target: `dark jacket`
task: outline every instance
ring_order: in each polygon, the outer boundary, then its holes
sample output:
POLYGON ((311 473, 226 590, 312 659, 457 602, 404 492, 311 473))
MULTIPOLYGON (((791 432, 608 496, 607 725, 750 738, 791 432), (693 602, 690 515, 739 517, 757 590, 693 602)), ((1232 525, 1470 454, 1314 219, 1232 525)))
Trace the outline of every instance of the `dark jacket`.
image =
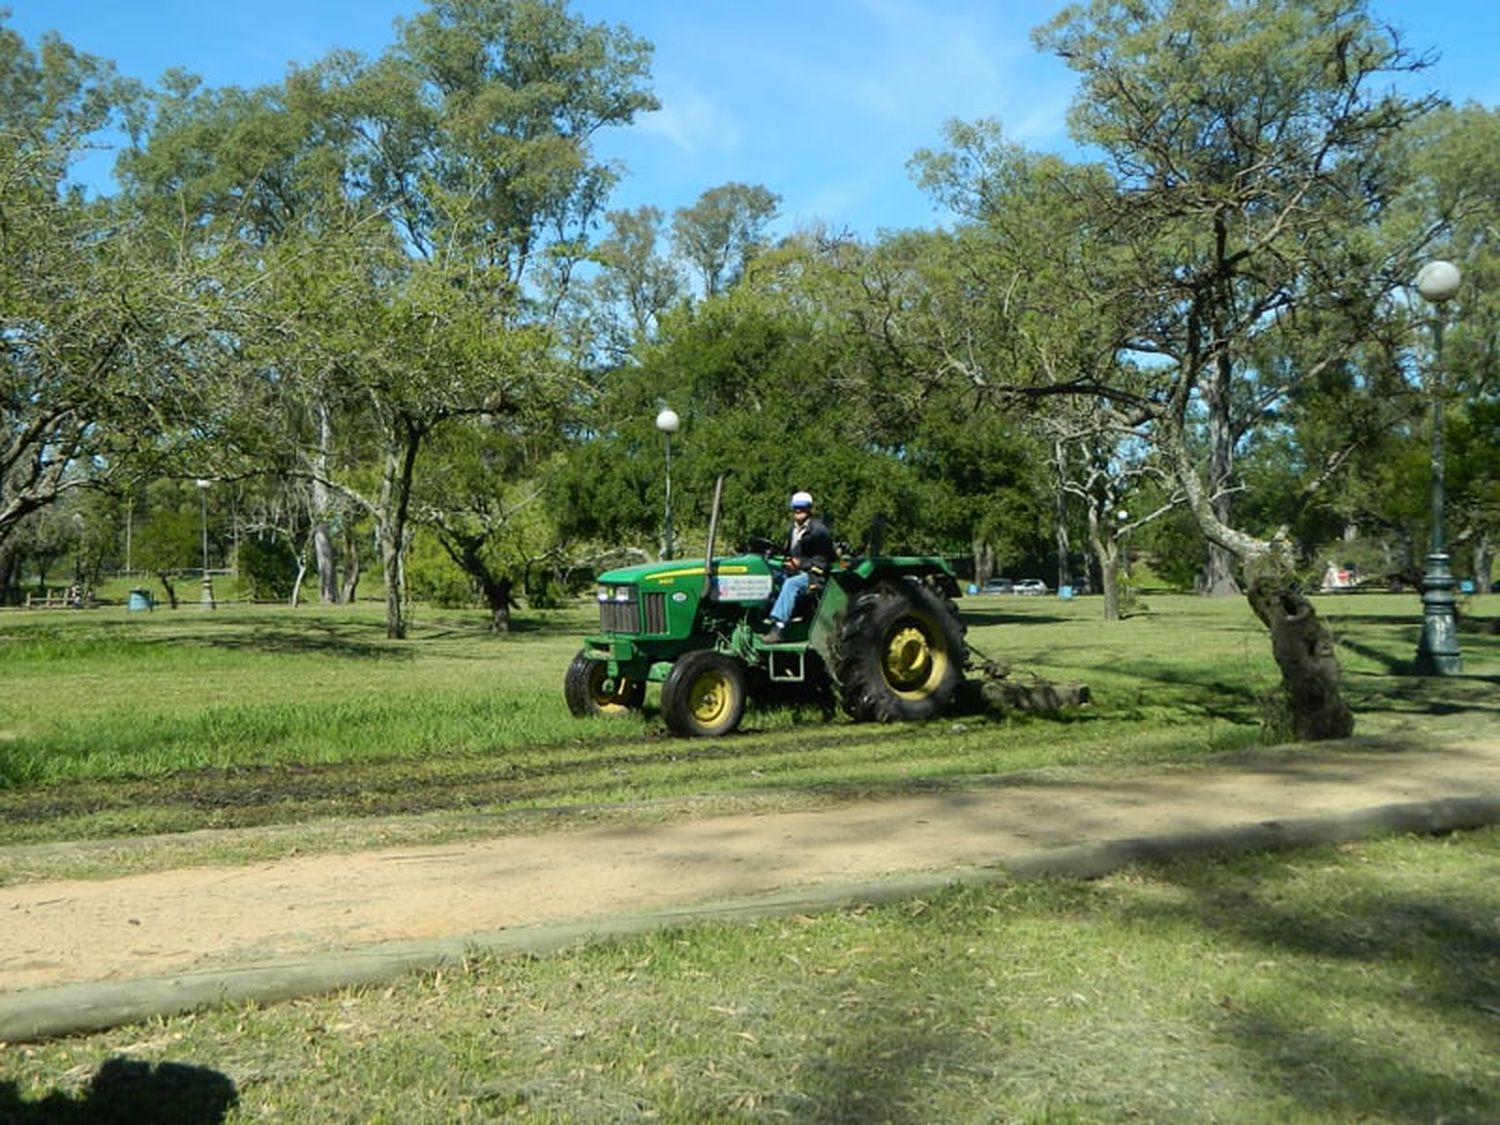
POLYGON ((823 573, 831 566, 836 553, 831 534, 827 526, 815 516, 808 519, 802 537, 795 547, 791 546, 791 534, 789 530, 787 541, 790 556, 798 561, 802 569, 823 573))

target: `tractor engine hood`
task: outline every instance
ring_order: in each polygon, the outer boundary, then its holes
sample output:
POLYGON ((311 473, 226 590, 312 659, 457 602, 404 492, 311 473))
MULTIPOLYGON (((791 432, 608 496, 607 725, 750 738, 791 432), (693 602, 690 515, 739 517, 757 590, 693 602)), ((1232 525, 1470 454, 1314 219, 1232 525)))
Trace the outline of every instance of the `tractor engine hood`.
MULTIPOLYGON (((602 573, 598 579, 600 602, 619 597, 618 591, 633 587, 641 593, 686 594, 696 601, 704 587, 705 567, 702 558, 656 562, 614 569, 602 573)), ((773 591, 773 568, 766 558, 756 553, 716 558, 713 568, 712 600, 725 603, 751 604, 769 599, 773 591)))

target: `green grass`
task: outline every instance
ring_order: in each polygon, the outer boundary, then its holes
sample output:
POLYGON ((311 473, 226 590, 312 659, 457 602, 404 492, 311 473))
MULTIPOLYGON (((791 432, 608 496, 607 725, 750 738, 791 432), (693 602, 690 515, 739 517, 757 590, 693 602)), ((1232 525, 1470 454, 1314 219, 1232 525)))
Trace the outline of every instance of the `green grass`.
MULTIPOLYGON (((0 1045, 0 1120, 446 1122, 521 1118, 558 1121, 1484 1122, 1500 1118, 1500 829, 1436 839, 1390 839, 1332 849, 1140 867, 1091 883, 1059 879, 1007 887, 956 887, 927 900, 754 923, 690 925, 538 959, 477 956, 462 968, 292 1003, 219 1009, 41 1045, 0 1045)), ((0 614, 0 843, 97 840, 60 849, 9 849, 0 855, 0 883, 302 852, 751 808, 813 807, 870 794, 1052 771, 1106 776, 1151 762, 1189 770, 1258 749, 1259 697, 1277 681, 1266 638, 1243 604, 1153 595, 1125 622, 1102 624, 1098 599, 965 599, 972 644, 1022 673, 1088 682, 1095 702, 1068 716, 959 716, 928 724, 868 727, 797 710, 750 713, 742 735, 710 742, 666 738, 652 694, 641 719, 577 722, 562 705, 561 676, 590 620, 583 610, 527 617, 512 637, 490 637, 474 615, 424 613, 409 642, 389 642, 371 608, 0 614), (217 835, 128 840, 197 828, 243 829, 217 835)), ((1407 676, 1421 618, 1415 597, 1324 598, 1362 734, 1409 740, 1496 735, 1500 639, 1488 631, 1489 598, 1476 602, 1462 632, 1467 675, 1443 679, 1407 676)))
POLYGON ((1487 1122, 1500 1116, 1500 829, 1437 839, 1398 838, 1330 849, 1136 868, 1092 883, 1061 879, 1004 887, 956 887, 926 900, 747 924, 694 924, 542 958, 476 957, 461 969, 410 976, 393 985, 261 1008, 244 1006, 0 1052, 0 1119, 89 1121, 88 1110, 149 1105, 151 1120, 199 1120, 313 1122, 599 1121, 1040 1122, 1487 1122))
MULTIPOLYGON (((487 634, 477 614, 423 612, 407 642, 388 641, 377 610, 253 607, 128 614, 122 609, 0 614, 0 844, 272 825, 340 816, 379 817, 692 802, 708 795, 794 802, 1060 767, 1109 769, 1165 760, 1187 765, 1258 745, 1261 696, 1278 680, 1266 637, 1243 603, 1153 595, 1143 610, 1118 623, 1102 623, 1099 599, 969 598, 963 602, 971 642, 983 655, 1007 659, 1017 674, 1087 682, 1094 696, 1090 707, 1058 717, 965 715, 927 724, 864 727, 808 709, 750 711, 740 735, 711 742, 667 738, 652 691, 643 717, 575 721, 562 703, 561 676, 592 620, 586 608, 529 616, 506 638, 487 634)), ((1492 693, 1500 663, 1500 641, 1471 616, 1463 635, 1467 676, 1442 680, 1401 675, 1414 650, 1421 607, 1414 597, 1367 596, 1320 600, 1339 637, 1348 693, 1363 734, 1418 737, 1496 732, 1492 693)))

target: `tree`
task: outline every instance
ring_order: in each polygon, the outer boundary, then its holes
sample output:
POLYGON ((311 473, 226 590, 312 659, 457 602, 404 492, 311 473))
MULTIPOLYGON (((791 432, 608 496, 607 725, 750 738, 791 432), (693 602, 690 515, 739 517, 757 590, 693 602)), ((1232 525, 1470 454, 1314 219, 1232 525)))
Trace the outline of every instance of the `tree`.
MULTIPOLYGON (((134 143, 122 153, 116 168, 128 205, 161 226, 180 226, 197 254, 229 262, 244 247, 253 255, 267 251, 279 240, 324 231, 344 198, 343 155, 351 141, 321 99, 323 71, 349 61, 338 55, 333 62, 291 74, 285 83, 249 89, 205 89, 197 77, 182 71, 169 71, 161 88, 142 101, 133 114, 134 143)), ((307 453, 299 464, 246 440, 243 431, 204 451, 194 473, 241 477, 255 472, 257 463, 274 456, 284 477, 309 494, 300 506, 312 511, 311 546, 323 604, 340 601, 338 560, 332 528, 342 505, 329 484, 329 465, 335 456, 333 411, 328 395, 315 393, 319 374, 309 373, 314 392, 264 404, 267 411, 295 411, 284 425, 308 435, 294 447, 307 453)), ((223 416, 223 401, 234 400, 224 381, 203 380, 197 388, 198 416, 223 416)), ((220 324, 221 331, 244 331, 244 322, 220 324)), ((252 269, 242 281, 253 289, 259 279, 252 269)))
MULTIPOLYGON (((587 425, 559 474, 556 508, 565 536, 601 548, 650 543, 663 522, 663 449, 652 422, 663 403, 680 410, 684 427, 673 443, 673 508, 678 528, 705 528, 714 478, 728 468, 721 527, 724 544, 782 532, 789 492, 802 487, 811 490, 837 538, 856 551, 865 548, 878 515, 885 515, 886 543, 960 554, 972 551, 993 566, 996 551, 1018 553, 1036 542, 1039 512, 1035 447, 1027 437, 975 412, 972 393, 940 384, 909 395, 897 380, 878 375, 882 359, 867 343, 862 324, 865 288, 902 269, 896 251, 883 257, 845 240, 804 233, 758 255, 738 285, 714 298, 675 308, 663 319, 657 343, 639 350, 632 365, 613 371, 586 405, 587 425)), ((700 543, 700 530, 678 537, 700 543)))
POLYGON ((917 379, 953 381, 970 388, 992 427, 1022 420, 1051 468, 1052 513, 1059 586, 1071 578, 1073 512, 1081 501, 1086 539, 1100 569, 1105 620, 1119 619, 1117 578, 1122 536, 1159 517, 1158 504, 1141 504, 1134 495, 1138 480, 1158 472, 1143 435, 1152 376, 1119 347, 1133 312, 1129 289, 1118 280, 1122 268, 1120 238, 1100 221, 1092 202, 1111 190, 1111 181, 1100 166, 1072 164, 1005 143, 997 122, 949 123, 947 150, 918 152, 911 164, 922 185, 968 221, 950 237, 935 241, 911 286, 881 298, 899 328, 882 330, 904 350, 917 379), (1117 513, 1128 507, 1133 512, 1122 525, 1117 513))
POLYGON ((146 504, 134 549, 136 565, 156 576, 167 595, 170 608, 176 609, 180 603, 174 582, 181 571, 195 566, 200 557, 202 526, 198 490, 191 481, 162 479, 152 483, 146 490, 146 504))
POLYGON ((1234 456, 1237 446, 1296 385, 1347 357, 1351 346, 1371 335, 1380 298, 1400 281, 1408 256, 1377 257, 1369 232, 1399 187, 1386 160, 1391 139, 1433 107, 1432 98, 1409 99, 1378 83, 1422 68, 1391 31, 1373 24, 1361 0, 1225 2, 1221 0, 1168 0, 1125 7, 1102 1, 1070 8, 1038 33, 1038 44, 1063 58, 1082 78, 1069 122, 1076 138, 1103 151, 1118 191, 1099 200, 1109 220, 1127 232, 1136 258, 1135 281, 1143 314, 1128 347, 1158 360, 1166 376, 1153 418, 1153 437, 1169 461, 1206 536, 1213 545, 1208 584, 1214 590, 1233 585, 1227 560, 1249 561, 1269 554, 1273 538, 1245 533, 1233 520, 1234 456), (1193 456, 1193 430, 1206 432, 1207 464, 1193 456))
POLYGON ((557 570, 562 562, 555 525, 545 500, 544 474, 554 457, 557 427, 550 417, 533 425, 529 419, 512 414, 472 419, 468 424, 447 427, 435 441, 427 472, 418 486, 415 504, 419 520, 436 537, 446 555, 477 590, 489 613, 492 632, 508 633, 516 586, 525 584, 537 566, 550 563, 557 570))
MULTIPOLYGON (((1234 517, 1234 453, 1301 389, 1336 371, 1349 393, 1375 399, 1397 365, 1383 316, 1387 295, 1406 280, 1416 244, 1381 245, 1376 223, 1403 186, 1392 143, 1434 106, 1433 98, 1405 96, 1386 80, 1422 69, 1392 31, 1374 24, 1360 0, 1152 0, 1129 4, 1098 0, 1068 8, 1037 34, 1037 42, 1079 73, 1081 84, 1069 117, 1072 134, 1100 156, 1104 176, 1080 181, 1081 229, 1102 235, 1092 243, 1069 240, 1068 249, 1105 245, 1107 254, 1078 256, 1079 284, 1108 301, 1113 351, 1134 361, 1093 366, 1088 392, 1132 412, 1215 552, 1209 582, 1222 588, 1233 576, 1225 561, 1233 560, 1251 576, 1250 603, 1270 626, 1287 696, 1295 699, 1286 733, 1294 737, 1340 736, 1352 730, 1352 718, 1338 690, 1331 643, 1308 603, 1287 584, 1292 559, 1286 525, 1250 529, 1234 517)), ((960 158, 945 163, 981 197, 1016 161, 960 158)), ((1304 469, 1303 502, 1340 469, 1360 435, 1348 434, 1348 441, 1304 469)), ((1016 389, 1033 395, 1058 393, 1033 364, 1016 389)), ((1031 288, 1009 275, 988 281, 990 294, 1031 288)))
POLYGON ((436 427, 450 417, 514 411, 552 371, 543 354, 546 322, 583 248, 583 234, 599 210, 615 173, 590 159, 590 137, 601 127, 624 124, 656 102, 641 85, 650 49, 622 30, 584 24, 554 0, 437 1, 400 28, 397 46, 374 65, 329 93, 359 143, 351 153, 351 166, 371 215, 389 216, 415 258, 381 279, 385 300, 367 313, 380 328, 379 352, 365 371, 346 370, 376 424, 382 455, 381 485, 372 507, 379 529, 387 582, 388 633, 404 634, 402 564, 417 456, 436 427))
POLYGON ((198 104, 158 118, 165 132, 153 158, 134 167, 162 192, 184 184, 192 216, 211 215, 209 242, 221 254, 223 306, 221 373, 204 414, 218 419, 219 457, 231 473, 270 469, 299 474, 371 514, 381 543, 389 635, 406 633, 404 567, 418 464, 436 432, 458 418, 519 412, 533 392, 569 378, 554 358, 553 319, 617 172, 592 158, 591 136, 657 104, 644 85, 650 47, 625 31, 583 22, 557 0, 436 0, 398 27, 397 42, 372 63, 343 52, 290 75, 281 90, 198 98, 198 104), (247 141, 232 152, 254 154, 256 135, 264 135, 265 163, 234 159, 228 176, 201 163, 216 139, 247 141))
POLYGON ((600 242, 593 255, 599 271, 590 284, 585 306, 586 320, 580 330, 591 338, 591 351, 602 351, 608 364, 625 363, 633 350, 651 343, 662 316, 683 297, 685 283, 679 266, 660 249, 664 214, 656 207, 644 206, 631 211, 612 211, 605 214, 612 233, 600 242))
POLYGON ((9 28, 0 28, 0 224, 0 577, 11 571, 9 540, 24 521, 78 489, 103 485, 123 472, 130 457, 148 451, 173 405, 180 369, 180 343, 193 335, 196 262, 162 252, 156 231, 105 201, 92 201, 68 182, 69 166, 134 96, 134 87, 117 79, 110 64, 76 51, 54 36, 46 36, 35 53, 9 28))
POLYGON ((750 260, 764 246, 766 226, 775 218, 781 198, 762 186, 731 182, 705 191, 695 203, 674 212, 672 226, 674 248, 678 256, 697 273, 705 297, 715 297, 742 277, 750 260))

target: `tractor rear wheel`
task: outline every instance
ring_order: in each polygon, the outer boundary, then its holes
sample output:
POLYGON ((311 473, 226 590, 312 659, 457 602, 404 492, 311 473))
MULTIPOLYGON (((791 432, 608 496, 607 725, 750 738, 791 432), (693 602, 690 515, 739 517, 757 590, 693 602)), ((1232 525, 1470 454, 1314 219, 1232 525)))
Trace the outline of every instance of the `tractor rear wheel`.
POLYGON ((662 686, 662 714, 668 729, 677 736, 716 737, 730 733, 737 728, 744 710, 747 693, 745 669, 737 660, 713 651, 706 650, 689 653, 677 660, 662 686))
POLYGON ((571 713, 579 718, 597 715, 615 716, 638 711, 644 702, 646 684, 642 681, 623 678, 609 679, 607 662, 590 658, 581 651, 569 666, 565 677, 564 694, 571 713))
POLYGON ((909 581, 882 585, 857 597, 850 607, 840 634, 838 669, 839 697, 845 712, 858 721, 920 720, 935 717, 949 704, 962 681, 965 655, 963 627, 949 604, 930 590, 909 581))

